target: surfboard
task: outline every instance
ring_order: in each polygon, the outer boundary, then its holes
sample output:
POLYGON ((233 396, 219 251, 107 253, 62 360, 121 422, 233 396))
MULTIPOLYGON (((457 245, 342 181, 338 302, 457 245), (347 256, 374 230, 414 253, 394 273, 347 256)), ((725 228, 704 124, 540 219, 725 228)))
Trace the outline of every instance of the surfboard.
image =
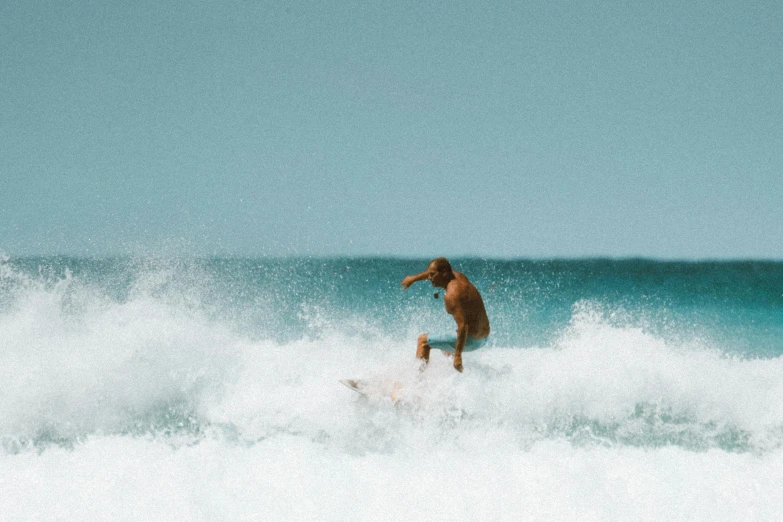
POLYGON ((366 385, 363 381, 354 379, 340 379, 339 382, 351 389, 361 394, 366 395, 364 391, 365 385, 366 385))
POLYGON ((339 382, 354 391, 368 398, 387 397, 395 404, 400 400, 400 392, 403 386, 401 382, 388 380, 384 381, 371 381, 359 379, 340 379, 339 382))

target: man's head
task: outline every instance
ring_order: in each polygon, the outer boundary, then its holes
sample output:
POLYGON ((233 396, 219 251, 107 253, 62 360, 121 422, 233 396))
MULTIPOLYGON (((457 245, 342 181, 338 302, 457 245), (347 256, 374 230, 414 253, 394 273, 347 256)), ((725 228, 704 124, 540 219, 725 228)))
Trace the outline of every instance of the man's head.
POLYGON ((446 286, 454 277, 450 263, 446 258, 441 257, 431 261, 428 268, 428 277, 432 284, 432 286, 445 288, 446 286))

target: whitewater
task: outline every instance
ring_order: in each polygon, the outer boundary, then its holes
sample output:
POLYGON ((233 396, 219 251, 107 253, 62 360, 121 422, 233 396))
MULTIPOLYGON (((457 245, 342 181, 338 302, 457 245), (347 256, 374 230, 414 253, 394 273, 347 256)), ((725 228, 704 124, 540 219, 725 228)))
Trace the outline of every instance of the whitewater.
POLYGON ((101 259, 1 256, 0 272, 0 520, 783 520, 783 262, 666 262, 637 260, 505 261, 471 259, 452 262, 481 290, 494 331, 489 346, 464 356, 465 373, 454 372, 450 360, 435 353, 423 373, 414 357, 417 334, 449 329, 453 323, 425 282, 403 292, 401 278, 425 269, 427 260, 373 259, 203 259, 150 256, 101 259), (358 395, 337 382, 346 377, 402 382, 401 400, 358 395))

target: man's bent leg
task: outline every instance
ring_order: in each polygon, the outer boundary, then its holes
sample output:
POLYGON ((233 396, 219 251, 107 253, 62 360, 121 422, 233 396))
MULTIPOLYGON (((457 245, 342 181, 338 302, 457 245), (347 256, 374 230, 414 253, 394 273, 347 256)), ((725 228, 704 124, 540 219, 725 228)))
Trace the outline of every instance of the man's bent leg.
POLYGON ((430 361, 429 360, 430 350, 431 349, 427 341, 428 334, 423 334, 419 336, 418 341, 416 357, 422 359, 426 362, 430 361))
POLYGON ((431 349, 438 349, 442 352, 444 356, 452 357, 456 344, 456 336, 447 334, 441 335, 428 335, 427 342, 431 349))

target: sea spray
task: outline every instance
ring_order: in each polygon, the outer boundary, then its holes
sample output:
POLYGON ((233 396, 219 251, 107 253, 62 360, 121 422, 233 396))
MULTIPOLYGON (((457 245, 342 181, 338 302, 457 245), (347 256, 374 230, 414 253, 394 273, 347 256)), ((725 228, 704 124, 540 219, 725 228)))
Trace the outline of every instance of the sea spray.
POLYGON ((774 519, 783 512, 775 486, 783 480, 783 361, 779 334, 783 325, 779 263, 689 264, 644 262, 455 262, 483 292, 493 329, 490 345, 465 356, 465 373, 454 372, 449 359, 435 352, 423 373, 414 357, 417 334, 454 326, 425 285, 402 292, 398 282, 423 261, 383 260, 70 259, 5 257, 0 264, 0 433, 3 445, 0 485, 13 506, 2 513, 9 519, 63 518, 174 519, 343 518, 349 514, 367 519, 420 518, 573 518, 774 519), (337 383, 347 377, 396 380, 402 384, 399 401, 362 397, 337 383), (122 508, 144 497, 137 514, 122 508), (37 496, 55 499, 44 507, 32 500, 37 496))

